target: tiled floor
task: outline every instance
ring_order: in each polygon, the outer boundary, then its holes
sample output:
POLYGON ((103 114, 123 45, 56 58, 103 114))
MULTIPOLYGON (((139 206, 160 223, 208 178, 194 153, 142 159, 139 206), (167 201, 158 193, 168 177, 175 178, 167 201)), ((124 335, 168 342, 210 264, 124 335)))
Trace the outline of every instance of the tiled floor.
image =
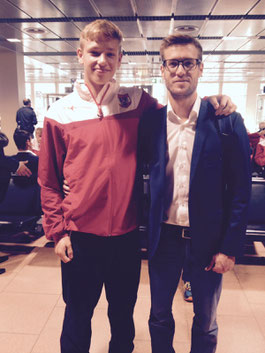
MULTIPOLYGON (((0 265, 6 268, 6 273, 0 276, 0 353, 59 353, 59 339, 64 309, 64 305, 61 295, 60 266, 53 249, 44 247, 46 240, 42 237, 32 244, 36 246, 30 254, 11 256, 8 261, 0 265)), ((219 310, 218 320, 219 324, 219 341, 217 353, 265 353, 265 266, 237 265, 234 271, 224 275, 224 285, 219 310)), ((135 313, 136 333, 134 353, 151 353, 147 322, 150 305, 149 286, 146 260, 143 260, 142 265, 141 283, 135 313)), ((173 306, 174 315, 176 320, 176 330, 174 342, 176 353, 188 353, 190 344, 190 330, 192 318, 192 305, 183 301, 181 287, 176 294, 173 306)), ((93 335, 90 353, 107 353, 107 344, 109 336, 109 328, 106 316, 107 305, 103 294, 94 314, 93 325, 93 335)))

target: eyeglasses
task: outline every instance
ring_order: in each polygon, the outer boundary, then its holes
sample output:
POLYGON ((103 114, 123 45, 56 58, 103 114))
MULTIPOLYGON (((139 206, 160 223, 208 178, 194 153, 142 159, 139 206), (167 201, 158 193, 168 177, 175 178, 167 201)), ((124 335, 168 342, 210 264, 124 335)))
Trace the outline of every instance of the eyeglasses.
POLYGON ((196 66, 200 64, 202 60, 198 59, 188 59, 180 60, 174 59, 170 59, 168 60, 164 60, 163 62, 163 66, 167 68, 169 72, 173 73, 176 72, 180 64, 181 64, 184 70, 187 71, 191 71, 195 70, 196 66))

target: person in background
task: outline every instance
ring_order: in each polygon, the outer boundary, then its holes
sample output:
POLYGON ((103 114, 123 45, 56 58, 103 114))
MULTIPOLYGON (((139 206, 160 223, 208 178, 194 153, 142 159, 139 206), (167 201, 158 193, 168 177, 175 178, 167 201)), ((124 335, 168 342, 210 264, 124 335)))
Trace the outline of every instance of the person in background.
MULTIPOLYGON (((27 161, 25 162, 19 162, 15 159, 9 156, 5 156, 4 149, 8 144, 9 140, 4 133, 0 132, 0 204, 4 200, 9 183, 11 174, 11 172, 15 172, 19 175, 24 175, 30 177, 31 172, 26 166, 27 161)), ((0 256, 0 263, 4 262, 4 261, 8 260, 8 255, 0 256)), ((5 269, 0 267, 0 274, 5 273, 5 269)))
MULTIPOLYGON (((46 236, 55 241, 55 252, 62 261, 62 274, 63 296, 66 305, 61 340, 61 353, 88 353, 91 340, 91 320, 104 284, 108 305, 108 314, 111 330, 111 337, 108 353, 132 353, 134 346, 133 342, 135 333, 133 315, 138 289, 141 262, 135 185, 138 124, 143 115, 150 111, 161 107, 156 100, 137 87, 120 87, 112 77, 121 64, 122 54, 121 45, 123 35, 116 25, 106 20, 97 20, 87 25, 81 33, 80 44, 77 53, 80 64, 84 66, 84 83, 76 82, 74 92, 54 102, 49 108, 44 123, 40 153, 39 172, 44 217, 43 224, 46 236), (64 198, 62 187, 64 178, 69 183, 70 193, 64 198)), ((214 100, 217 109, 228 111, 235 106, 225 97, 219 97, 220 104, 214 100)))
POLYGON ((11 173, 15 173, 16 175, 21 176, 29 177, 33 174, 32 173, 29 168, 25 165, 29 162, 27 160, 23 161, 19 161, 11 156, 6 156, 4 152, 4 148, 8 145, 9 141, 8 137, 2 132, 0 132, 0 203, 4 198, 7 190, 11 175, 11 173))
POLYGON ((143 117, 139 129, 139 146, 138 153, 139 169, 138 184, 148 165, 150 201, 148 229, 149 237, 148 248, 151 295, 151 308, 149 321, 152 349, 152 353, 174 353, 173 342, 175 327, 172 311, 172 304, 183 266, 185 255, 186 236, 191 238, 190 254, 191 268, 190 278, 193 300, 194 315, 192 328, 191 353, 214 353, 216 349, 218 328, 216 318, 216 313, 222 287, 222 275, 234 267, 236 256, 242 255, 251 187, 250 155, 249 140, 240 114, 234 113, 222 119, 223 125, 233 127, 233 132, 222 134, 213 109, 209 102, 200 99, 197 93, 198 80, 203 73, 202 48, 199 42, 191 36, 175 34, 163 39, 160 50, 162 61, 161 71, 168 93, 169 100, 168 106, 143 117))
POLYGON ((256 152, 254 158, 256 164, 260 167, 261 167, 260 174, 264 177, 265 177, 265 173, 264 169, 265 165, 265 122, 261 123, 260 124, 260 129, 258 133, 259 133, 260 137, 259 141, 256 146, 256 152))
POLYGON ((29 99, 24 99, 23 102, 23 107, 19 108, 16 114, 16 118, 17 126, 19 129, 27 131, 31 134, 31 135, 33 139, 33 134, 35 127, 33 126, 37 124, 37 118, 35 113, 32 107, 31 106, 31 100, 29 99))
POLYGON ((17 154, 12 156, 13 158, 19 162, 23 161, 27 161, 27 166, 28 168, 31 172, 32 173, 30 177, 20 177, 19 179, 15 179, 16 182, 20 183, 20 185, 27 185, 34 184, 37 182, 38 170, 38 161, 39 159, 37 155, 33 152, 32 151, 31 134, 28 132, 23 130, 17 129, 16 129, 13 135, 13 138, 15 143, 18 150, 17 154))
POLYGON ((41 139, 42 135, 42 129, 43 128, 39 127, 37 128, 36 128, 35 132, 35 136, 33 140, 32 141, 32 151, 37 155, 39 155, 41 139))
MULTIPOLYGON (((264 137, 265 131, 265 121, 263 121, 259 123, 259 129, 257 132, 253 133, 248 133, 249 141, 251 149, 252 172, 253 177, 254 176, 258 176, 262 174, 262 167, 260 164, 261 161, 259 159, 259 163, 256 162, 256 157, 255 159, 256 154, 257 146, 262 138, 264 137)), ((259 152, 260 156, 263 154, 260 154, 261 150, 261 147, 259 147, 259 152)))

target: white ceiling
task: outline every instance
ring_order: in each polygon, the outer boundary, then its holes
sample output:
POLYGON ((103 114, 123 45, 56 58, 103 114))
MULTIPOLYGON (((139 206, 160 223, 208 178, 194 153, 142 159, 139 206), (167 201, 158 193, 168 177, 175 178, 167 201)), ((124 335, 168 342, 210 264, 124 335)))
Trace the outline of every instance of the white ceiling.
POLYGON ((25 73, 27 82, 46 81, 66 82, 81 76, 81 68, 77 61, 76 52, 80 32, 87 23, 101 17, 111 20, 119 26, 124 34, 123 48, 124 52, 123 61, 117 76, 120 79, 136 78, 146 80, 160 76, 160 69, 159 48, 162 38, 173 32, 177 26, 195 26, 195 30, 189 33, 198 38, 204 48, 204 81, 230 81, 243 82, 257 80, 265 82, 265 0, 110 0, 0 0, 0 46, 23 54, 25 58, 25 73), (15 38, 21 41, 17 43, 9 42, 8 38, 15 38), (36 29, 43 30, 42 34, 33 34, 36 29), (46 68, 44 64, 51 65, 46 68))

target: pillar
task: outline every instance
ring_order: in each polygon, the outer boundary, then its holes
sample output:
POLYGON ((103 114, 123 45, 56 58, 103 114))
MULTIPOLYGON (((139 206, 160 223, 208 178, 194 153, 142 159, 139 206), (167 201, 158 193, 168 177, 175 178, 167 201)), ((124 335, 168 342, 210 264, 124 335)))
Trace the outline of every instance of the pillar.
POLYGON ((252 81, 248 82, 247 90, 246 105, 246 116, 244 117, 246 125, 249 129, 252 132, 256 131, 257 127, 256 121, 257 101, 257 94, 261 94, 260 88, 260 84, 261 84, 260 80, 256 80, 258 81, 252 81))
POLYGON ((1 127, 1 131, 6 134, 9 139, 9 145, 5 149, 5 154, 8 155, 15 154, 17 150, 13 140, 13 134, 16 127, 16 110, 23 105, 23 100, 25 97, 25 86, 24 63, 24 59, 22 54, 13 52, 5 48, 0 47, 0 105, 1 127))

